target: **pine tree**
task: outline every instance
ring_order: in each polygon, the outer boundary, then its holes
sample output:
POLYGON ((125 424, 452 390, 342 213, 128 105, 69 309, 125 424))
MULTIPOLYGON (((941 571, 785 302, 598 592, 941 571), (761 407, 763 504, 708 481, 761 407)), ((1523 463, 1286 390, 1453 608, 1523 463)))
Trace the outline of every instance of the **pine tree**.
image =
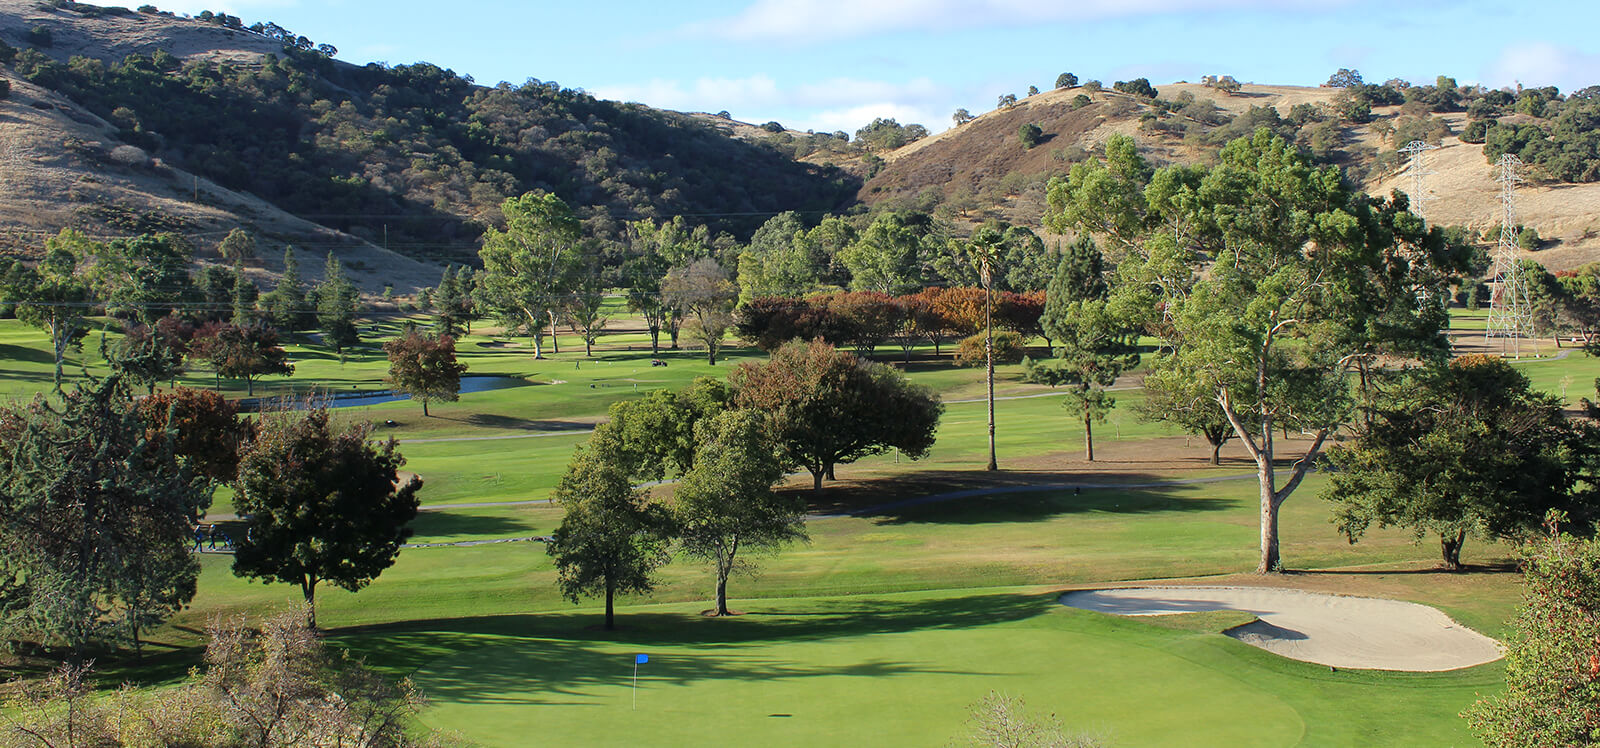
POLYGON ((337 258, 330 252, 327 257, 323 279, 314 290, 318 326, 325 344, 333 347, 343 363, 348 348, 360 342, 359 331, 356 324, 356 315, 360 292, 345 274, 337 258))

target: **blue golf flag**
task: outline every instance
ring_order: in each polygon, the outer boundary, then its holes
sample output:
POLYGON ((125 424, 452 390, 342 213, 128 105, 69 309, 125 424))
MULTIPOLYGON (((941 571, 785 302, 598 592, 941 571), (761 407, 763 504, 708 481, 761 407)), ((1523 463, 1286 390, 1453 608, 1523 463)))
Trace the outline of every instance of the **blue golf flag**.
POLYGON ((635 658, 635 664, 644 664, 649 662, 648 655, 644 654, 637 654, 635 658))

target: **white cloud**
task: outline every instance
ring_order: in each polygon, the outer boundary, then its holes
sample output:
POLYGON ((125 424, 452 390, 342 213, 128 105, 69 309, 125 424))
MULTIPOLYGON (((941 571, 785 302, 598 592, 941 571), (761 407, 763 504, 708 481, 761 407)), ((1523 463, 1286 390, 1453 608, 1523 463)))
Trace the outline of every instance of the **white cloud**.
POLYGON ((1512 44, 1504 48, 1484 76, 1485 83, 1492 86, 1504 86, 1518 83, 1531 87, 1555 85, 1566 91, 1600 83, 1600 54, 1582 52, 1575 49, 1542 42, 1512 44))
POLYGON ((758 75, 742 78, 701 78, 690 82, 656 79, 644 83, 596 87, 590 92, 601 98, 640 102, 657 107, 685 111, 730 111, 735 118, 751 122, 778 121, 791 128, 829 132, 839 130, 851 132, 878 117, 892 117, 904 124, 918 122, 938 131, 945 117, 933 114, 951 95, 949 90, 924 77, 902 83, 843 77, 791 86, 781 85, 769 76, 758 75))
POLYGON ((1200 11, 1327 9, 1334 6, 1351 4, 1360 0, 1083 0, 1071 3, 1030 0, 757 0, 736 15, 691 24, 684 29, 695 35, 751 41, 772 40, 803 42, 859 37, 888 32, 961 29, 1138 16, 1200 11))

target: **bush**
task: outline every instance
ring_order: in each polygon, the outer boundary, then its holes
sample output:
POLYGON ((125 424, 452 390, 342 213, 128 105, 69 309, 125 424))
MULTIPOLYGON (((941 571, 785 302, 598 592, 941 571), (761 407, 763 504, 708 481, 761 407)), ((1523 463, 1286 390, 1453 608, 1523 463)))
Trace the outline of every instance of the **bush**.
POLYGON ((1025 123, 1019 127, 1018 134, 1019 140, 1026 149, 1030 149, 1038 145, 1043 140, 1043 131, 1038 125, 1031 123, 1025 123))
MULTIPOLYGON (((995 330, 993 334, 993 355, 996 364, 1015 364, 1022 362, 1026 350, 1022 336, 1018 333, 1008 330, 995 330)), ((985 365, 985 333, 979 332, 962 340, 959 346, 955 359, 957 366, 978 367, 985 365)))
POLYGON ((1092 101, 1089 96, 1082 94, 1078 94, 1073 98, 1072 103, 1073 109, 1080 109, 1090 105, 1092 101))
POLYGON ((11 90, 11 84, 8 79, 0 78, 0 100, 4 100, 8 98, 11 90))
POLYGON ((1475 144, 1485 143, 1489 130, 1498 124, 1496 120, 1490 119, 1475 119, 1470 121, 1460 137, 1463 142, 1475 144))
POLYGON ((25 41, 35 47, 48 48, 53 46, 53 35, 49 28, 42 26, 36 26, 29 30, 25 36, 25 41))
POLYGON ((1542 240, 1537 230, 1532 227, 1525 227, 1518 233, 1517 242, 1519 247, 1526 251, 1533 251, 1538 249, 1542 244, 1542 240))
POLYGON ((781 133, 785 131, 785 127, 776 121, 770 121, 760 126, 762 129, 768 132, 777 133, 781 133))

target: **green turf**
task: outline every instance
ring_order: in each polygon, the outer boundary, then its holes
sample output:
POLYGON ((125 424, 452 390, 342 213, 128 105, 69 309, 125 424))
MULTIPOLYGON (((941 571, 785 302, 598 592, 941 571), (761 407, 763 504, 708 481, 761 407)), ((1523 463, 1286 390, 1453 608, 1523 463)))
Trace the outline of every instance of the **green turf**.
POLYGON ((377 663, 409 671, 434 704, 425 721, 490 746, 528 744, 642 745, 745 744, 926 746, 944 744, 962 733, 967 707, 992 690, 1025 697, 1032 710, 1056 713, 1071 730, 1103 735, 1116 745, 1274 746, 1415 745, 1468 744, 1470 739, 1455 713, 1497 682, 1495 666, 1448 674, 1330 673, 1326 668, 1275 658, 1213 632, 1176 630, 1060 607, 1053 594, 1017 589, 981 593, 929 592, 854 598, 790 598, 732 620, 702 619, 693 605, 654 606, 630 611, 625 629, 612 635, 587 629, 583 618, 551 614, 455 622, 450 633, 372 631, 361 645, 377 663), (633 708, 633 654, 648 653, 650 662, 640 667, 637 710, 633 708), (406 652, 406 658, 383 658, 382 652, 406 652))

